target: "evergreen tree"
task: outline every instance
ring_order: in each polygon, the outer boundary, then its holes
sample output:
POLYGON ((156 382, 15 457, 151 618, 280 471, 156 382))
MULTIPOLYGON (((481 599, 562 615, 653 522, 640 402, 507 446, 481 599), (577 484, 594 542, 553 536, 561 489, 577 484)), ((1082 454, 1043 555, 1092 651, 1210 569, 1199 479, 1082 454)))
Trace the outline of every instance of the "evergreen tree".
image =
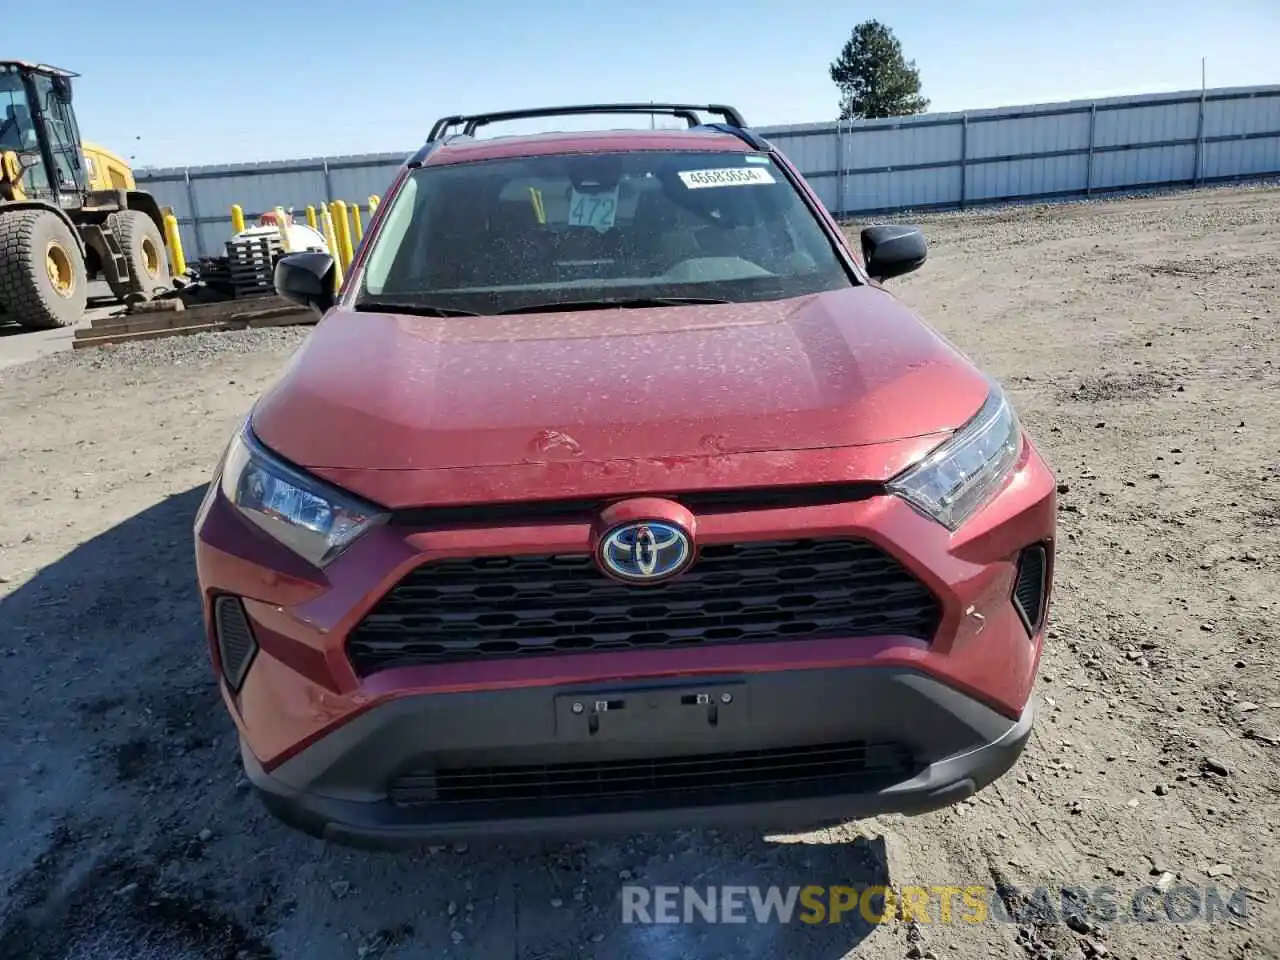
POLYGON ((890 28, 876 20, 868 20, 855 27, 837 59, 830 65, 830 77, 840 89, 840 119, 878 118, 919 114, 927 110, 930 101, 922 96, 919 72, 914 62, 904 59, 901 45, 890 28))

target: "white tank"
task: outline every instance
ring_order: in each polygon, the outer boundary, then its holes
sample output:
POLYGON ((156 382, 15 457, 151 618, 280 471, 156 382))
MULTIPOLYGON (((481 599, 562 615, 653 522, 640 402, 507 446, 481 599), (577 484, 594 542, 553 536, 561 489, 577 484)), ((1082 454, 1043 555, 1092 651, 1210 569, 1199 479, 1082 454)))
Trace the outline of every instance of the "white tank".
MULTIPOLYGON (((305 224, 291 223, 286 228, 288 240, 289 252, 302 252, 314 250, 327 253, 331 253, 322 233, 305 224)), ((232 237, 232 242, 242 239, 249 239, 278 234, 278 228, 272 225, 250 227, 232 237)))

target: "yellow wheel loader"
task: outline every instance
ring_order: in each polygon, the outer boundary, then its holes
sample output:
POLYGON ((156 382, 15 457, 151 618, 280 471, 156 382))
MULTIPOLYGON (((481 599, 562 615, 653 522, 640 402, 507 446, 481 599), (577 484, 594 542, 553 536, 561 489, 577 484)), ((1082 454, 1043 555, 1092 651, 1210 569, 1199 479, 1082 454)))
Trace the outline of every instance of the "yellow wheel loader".
POLYGON ((173 287, 161 210, 151 194, 137 190, 131 172, 122 159, 97 146, 83 147, 72 105, 72 78, 79 75, 49 65, 0 60, 0 316, 36 330, 73 325, 84 313, 89 279, 103 278, 116 298, 128 301, 147 300, 173 287))

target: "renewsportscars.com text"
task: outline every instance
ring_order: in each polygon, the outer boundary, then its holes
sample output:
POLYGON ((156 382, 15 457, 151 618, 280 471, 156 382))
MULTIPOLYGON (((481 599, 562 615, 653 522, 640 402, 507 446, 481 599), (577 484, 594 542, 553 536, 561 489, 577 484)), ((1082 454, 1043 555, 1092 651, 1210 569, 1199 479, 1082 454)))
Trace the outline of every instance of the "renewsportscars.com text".
POLYGON ((900 921, 979 924, 989 922, 1022 923, 1210 923, 1243 918, 1247 915, 1248 891, 1181 885, 1162 890, 1150 885, 1125 892, 1109 886, 1016 889, 981 885, 953 886, 854 887, 813 885, 784 887, 737 886, 701 887, 627 885, 621 891, 622 921, 629 924, 732 923, 785 924, 796 922, 815 924, 865 921, 874 924, 900 921))

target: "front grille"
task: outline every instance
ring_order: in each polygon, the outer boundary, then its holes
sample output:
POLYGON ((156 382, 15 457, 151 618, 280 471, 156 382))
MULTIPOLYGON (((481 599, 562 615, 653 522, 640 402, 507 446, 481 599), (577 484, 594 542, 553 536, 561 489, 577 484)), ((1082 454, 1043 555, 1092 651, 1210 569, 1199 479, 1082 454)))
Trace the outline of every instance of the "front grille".
POLYGON ((440 560, 421 565, 387 594, 351 633, 346 649, 356 672, 362 677, 392 667, 532 655, 696 646, 782 639, 885 635, 931 639, 941 614, 935 597, 890 556, 869 542, 829 539, 707 545, 687 573, 662 585, 645 588, 618 583, 602 575, 589 555, 511 556, 440 560))
POLYGON ((851 742, 673 757, 536 765, 419 770, 401 774, 388 785, 388 796, 392 803, 404 807, 501 803, 513 805, 557 802, 556 812, 564 813, 563 802, 595 803, 637 801, 649 806, 744 800, 743 794, 786 797, 868 789, 895 782, 914 774, 916 767, 911 751, 900 743, 851 742))

